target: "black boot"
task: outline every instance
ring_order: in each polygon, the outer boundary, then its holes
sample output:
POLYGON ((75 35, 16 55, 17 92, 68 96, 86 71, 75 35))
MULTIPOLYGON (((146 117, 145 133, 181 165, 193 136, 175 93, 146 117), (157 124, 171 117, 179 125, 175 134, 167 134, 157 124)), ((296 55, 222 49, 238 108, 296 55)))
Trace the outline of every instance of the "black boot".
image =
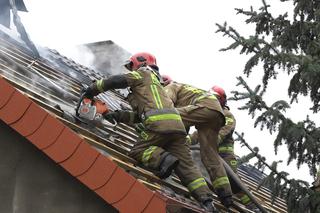
POLYGON ((201 202, 202 207, 206 210, 206 212, 214 213, 218 213, 219 212, 215 207, 213 201, 213 199, 209 198, 201 202))
POLYGON ((249 204, 245 205, 247 209, 248 209, 256 213, 262 213, 262 212, 254 203, 250 202, 249 204))
POLYGON ((219 188, 217 189, 216 190, 216 194, 217 194, 220 201, 224 206, 225 207, 228 209, 233 205, 233 201, 232 194, 227 193, 223 188, 219 188))
POLYGON ((177 166, 179 162, 178 158, 177 158, 171 154, 167 152, 165 152, 161 155, 161 159, 159 168, 159 172, 157 175, 159 178, 164 179, 170 176, 172 172, 177 166))
POLYGON ((232 196, 226 196, 228 197, 224 197, 220 198, 222 204, 228 209, 233 205, 233 200, 232 196))

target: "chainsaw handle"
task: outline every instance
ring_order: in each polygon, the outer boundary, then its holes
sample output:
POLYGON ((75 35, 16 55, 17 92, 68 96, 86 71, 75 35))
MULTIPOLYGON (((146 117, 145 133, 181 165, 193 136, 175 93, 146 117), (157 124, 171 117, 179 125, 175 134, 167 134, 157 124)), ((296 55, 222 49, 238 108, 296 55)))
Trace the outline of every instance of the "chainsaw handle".
POLYGON ((104 125, 113 129, 115 129, 118 124, 118 123, 114 118, 113 121, 114 123, 111 122, 106 119, 104 119, 103 122, 104 125))
POLYGON ((76 116, 79 117, 79 112, 78 111, 80 107, 81 103, 85 97, 85 95, 83 92, 80 96, 80 97, 78 101, 75 109, 76 113, 76 116))

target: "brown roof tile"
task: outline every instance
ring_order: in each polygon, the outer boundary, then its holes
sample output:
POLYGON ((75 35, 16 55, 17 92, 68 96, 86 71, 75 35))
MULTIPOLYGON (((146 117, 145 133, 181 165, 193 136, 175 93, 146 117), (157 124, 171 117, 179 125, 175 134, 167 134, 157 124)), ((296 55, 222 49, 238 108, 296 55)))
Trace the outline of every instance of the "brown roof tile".
POLYGON ((47 154, 47 155, 57 163, 60 163, 66 160, 71 157, 71 156, 76 150, 79 146, 83 139, 78 136, 75 132, 68 128, 64 128, 63 132, 62 133, 55 142, 48 147, 42 150, 47 154))
POLYGON ((159 213, 166 212, 166 204, 167 200, 166 199, 161 196, 160 196, 156 193, 155 193, 148 205, 144 210, 143 213, 159 213), (165 199, 165 203, 163 200, 165 199))
POLYGON ((2 78, 0 76, 0 109, 5 106, 5 105, 9 100, 10 98, 13 94, 16 89, 13 87, 6 81, 2 78))
POLYGON ((62 132, 65 127, 63 124, 52 116, 48 114, 47 115, 44 121, 40 127, 31 135, 26 138, 30 141, 41 150, 49 146, 53 143, 55 142, 62 132))
POLYGON ((34 103, 32 103, 25 113, 22 118, 17 121, 17 122, 12 124, 11 127, 15 129, 16 131, 20 132, 21 135, 25 137, 30 135, 32 134, 39 128, 46 117, 47 113, 34 103))
POLYGON ((116 170, 113 174, 109 181, 102 187, 95 191, 99 195, 110 204, 112 204, 112 205, 117 202, 124 198, 134 184, 137 180, 133 177, 127 174, 122 168, 119 167, 118 166, 116 170))
POLYGON ((76 177, 86 172, 94 163, 97 159, 99 154, 99 152, 94 149, 88 144, 86 142, 82 141, 80 145, 72 156, 68 159, 60 164, 63 168, 64 168, 72 175, 76 177))
POLYGON ((115 171, 118 166, 110 160, 105 157, 106 156, 99 155, 97 159, 91 167, 83 174, 77 177, 80 181, 86 185, 92 190, 96 190, 106 184, 109 180, 115 171))
POLYGON ((5 105, 5 106, 1 108, 0 115, 0 119, 7 123, 9 125, 15 122, 21 118, 31 104, 31 100, 17 91, 16 90, 12 96, 11 96, 9 100, 5 105))
POLYGON ((131 189, 126 195, 126 196, 114 205, 114 206, 122 212, 140 213, 141 212, 145 209, 151 200, 154 194, 153 192, 148 189, 141 183, 137 181, 136 181, 131 189), (143 196, 140 195, 145 195, 143 196))

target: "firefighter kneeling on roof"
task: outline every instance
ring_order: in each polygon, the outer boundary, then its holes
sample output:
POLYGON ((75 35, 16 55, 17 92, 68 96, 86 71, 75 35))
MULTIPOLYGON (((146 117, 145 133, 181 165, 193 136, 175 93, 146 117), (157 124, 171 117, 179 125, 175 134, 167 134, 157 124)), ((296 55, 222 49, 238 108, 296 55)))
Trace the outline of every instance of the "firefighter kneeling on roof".
POLYGON ((178 111, 174 107, 173 103, 167 95, 160 83, 160 77, 155 57, 148 53, 137 53, 129 58, 125 66, 130 72, 126 74, 112 76, 107 79, 101 79, 91 85, 84 91, 83 96, 91 99, 98 94, 111 89, 130 88, 129 102, 134 111, 116 111, 105 115, 106 119, 115 120, 119 122, 130 123, 137 123, 141 122, 146 128, 145 137, 135 144, 129 155, 138 161, 146 168, 152 170, 155 174, 161 178, 168 178, 174 169, 181 181, 189 190, 194 198, 199 201, 204 208, 209 212, 217 212, 212 201, 211 193, 204 179, 192 159, 190 151, 186 143, 186 131, 178 111))

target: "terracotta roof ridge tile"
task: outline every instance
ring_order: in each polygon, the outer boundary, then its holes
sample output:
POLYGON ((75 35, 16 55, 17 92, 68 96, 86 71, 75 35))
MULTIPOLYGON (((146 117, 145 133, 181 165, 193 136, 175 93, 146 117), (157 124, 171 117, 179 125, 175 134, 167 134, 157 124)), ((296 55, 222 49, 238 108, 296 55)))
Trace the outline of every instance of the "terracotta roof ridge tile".
POLYGON ((0 119, 2 120, 9 125, 10 125, 19 120, 24 114, 30 106, 32 101, 18 91, 16 89, 13 94, 9 99, 5 105, 1 108, 0 115, 0 119))
POLYGON ((101 154, 90 146, 90 145, 83 140, 81 142, 75 151, 69 158, 59 164, 75 177, 80 176, 86 172, 90 169, 101 154))
POLYGON ((81 182, 88 186, 91 190, 95 191, 101 188, 105 185, 107 184, 107 183, 115 172, 117 167, 118 167, 113 161, 108 159, 104 156, 103 155, 99 155, 96 160, 93 164, 86 172, 82 174, 77 177, 81 182))
POLYGON ((54 117, 49 114, 47 114, 47 115, 40 127, 32 134, 27 137, 28 140, 32 142, 35 146, 41 150, 46 148, 56 141, 60 136, 63 132, 66 127, 61 122, 57 122, 57 121, 54 117))
POLYGON ((22 118, 21 118, 16 122, 12 124, 11 123, 11 127, 15 129, 17 131, 23 136, 26 137, 33 134, 36 130, 40 128, 40 127, 43 123, 45 119, 48 115, 49 114, 44 111, 39 109, 39 108, 35 103, 31 103, 30 107, 27 110, 24 114, 22 118))
POLYGON ((0 98, 0 109, 4 107, 8 102, 9 101, 16 90, 14 87, 13 87, 6 81, 0 76, 0 90, 2 93, 1 97, 0 98))
POLYGON ((119 201, 127 195, 131 188, 137 180, 132 176, 126 173, 122 168, 118 167, 117 167, 115 171, 107 183, 102 187, 97 190, 94 191, 109 203, 113 205, 115 203, 119 201))
POLYGON ((83 139, 79 137, 76 133, 71 130, 70 128, 66 127, 55 141, 47 147, 42 150, 44 152, 57 163, 61 163, 65 161, 70 158, 80 145, 83 139), (62 147, 64 148, 62 150, 61 146, 62 147))

